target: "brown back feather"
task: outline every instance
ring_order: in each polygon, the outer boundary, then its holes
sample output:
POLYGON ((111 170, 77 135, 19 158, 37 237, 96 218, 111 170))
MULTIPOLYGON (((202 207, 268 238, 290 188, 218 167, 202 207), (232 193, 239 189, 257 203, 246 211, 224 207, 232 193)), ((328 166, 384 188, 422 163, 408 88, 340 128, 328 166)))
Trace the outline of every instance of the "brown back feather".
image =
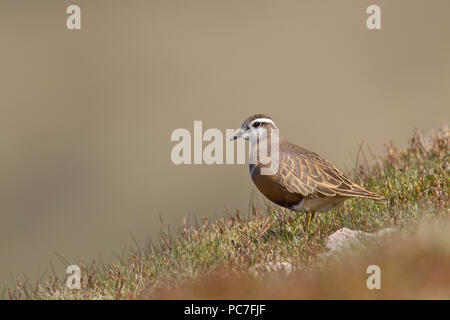
POLYGON ((354 183, 329 162, 321 157, 317 154, 299 146, 293 144, 285 140, 280 140, 280 175, 281 173, 280 183, 287 191, 300 194, 306 197, 314 198, 328 196, 354 197, 367 198, 377 201, 386 201, 383 197, 360 186, 354 183))

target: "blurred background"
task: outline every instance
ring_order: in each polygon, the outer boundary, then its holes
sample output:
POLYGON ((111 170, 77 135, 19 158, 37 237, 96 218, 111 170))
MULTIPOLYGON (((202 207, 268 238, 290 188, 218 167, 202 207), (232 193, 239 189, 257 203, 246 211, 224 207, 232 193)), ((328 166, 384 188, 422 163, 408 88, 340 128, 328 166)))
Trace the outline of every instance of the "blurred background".
POLYGON ((141 244, 148 237, 156 240, 160 232, 159 214, 170 226, 178 226, 185 215, 195 219, 221 216, 226 209, 246 211, 254 188, 246 165, 173 165, 170 159, 172 131, 177 128, 193 129, 193 120, 203 120, 203 128, 237 128, 249 114, 267 113, 277 122, 282 136, 322 155, 344 170, 350 170, 354 165, 360 142, 376 156, 381 154, 384 144, 392 141, 402 148, 415 127, 426 132, 449 120, 450 112, 450 1, 416 1, 409 0, 277 1, 248 0, 244 1, 177 1, 59 0, 47 1, 1 0, 0 8, 0 281, 24 274, 30 279, 40 278, 52 263, 57 274, 65 271, 57 253, 75 265, 82 258, 89 261, 100 257, 108 263, 135 239, 141 244), (70 31, 66 27, 66 7, 74 3, 81 7, 82 29, 70 31), (372 4, 380 5, 382 30, 369 31, 366 27, 366 8, 372 4))

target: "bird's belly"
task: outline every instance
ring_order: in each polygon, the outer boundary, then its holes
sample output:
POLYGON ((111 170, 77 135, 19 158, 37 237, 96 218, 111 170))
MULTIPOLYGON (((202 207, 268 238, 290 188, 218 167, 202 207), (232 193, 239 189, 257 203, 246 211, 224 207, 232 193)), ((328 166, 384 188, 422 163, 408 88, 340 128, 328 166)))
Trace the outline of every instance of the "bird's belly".
POLYGON ((346 197, 337 196, 333 197, 310 197, 295 193, 291 193, 285 189, 278 183, 276 175, 260 175, 258 166, 250 167, 252 179, 258 189, 266 198, 280 206, 299 212, 317 212, 319 213, 328 211, 338 205, 346 199, 346 197))
POLYGON ((343 202, 347 198, 337 196, 337 197, 314 198, 307 199, 307 198, 302 201, 291 208, 292 210, 302 212, 317 212, 319 213, 326 212, 337 206, 343 202))
POLYGON ((266 176, 256 175, 252 175, 252 178, 256 186, 261 193, 267 198, 271 201, 283 207, 291 209, 293 205, 297 204, 302 201, 303 197, 302 195, 291 193, 282 188, 277 182, 275 176, 265 175, 266 176))

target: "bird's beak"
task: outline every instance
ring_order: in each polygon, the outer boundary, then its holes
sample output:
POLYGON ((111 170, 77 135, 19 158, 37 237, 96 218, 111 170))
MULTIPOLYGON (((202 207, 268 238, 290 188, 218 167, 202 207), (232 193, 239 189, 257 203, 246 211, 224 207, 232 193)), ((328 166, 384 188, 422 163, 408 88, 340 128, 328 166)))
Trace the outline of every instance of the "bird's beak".
POLYGON ((237 131, 235 135, 229 140, 232 141, 233 141, 239 138, 244 134, 244 130, 243 129, 239 129, 239 131, 237 131))

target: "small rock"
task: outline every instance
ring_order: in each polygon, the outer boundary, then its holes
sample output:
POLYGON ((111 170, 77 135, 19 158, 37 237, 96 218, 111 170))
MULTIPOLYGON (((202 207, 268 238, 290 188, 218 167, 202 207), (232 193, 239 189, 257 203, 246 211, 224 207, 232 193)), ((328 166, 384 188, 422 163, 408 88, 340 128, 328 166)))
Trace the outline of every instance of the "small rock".
POLYGON ((257 264, 249 268, 249 273, 254 276, 256 277, 261 274, 268 273, 280 273, 284 275, 288 275, 295 271, 295 267, 289 262, 269 262, 267 263, 257 264))
POLYGON ((356 243, 361 240, 374 237, 374 235, 363 231, 357 230, 352 230, 344 228, 337 231, 328 237, 326 245, 332 251, 341 249, 346 248, 356 243))
POLYGON ((375 233, 375 236, 383 236, 392 232, 395 231, 393 228, 388 228, 390 227, 383 229, 378 231, 378 232, 375 233))
POLYGON ((380 230, 374 234, 359 230, 352 230, 344 228, 337 231, 328 237, 326 245, 330 250, 330 251, 334 251, 346 248, 362 240, 370 239, 388 234, 395 230, 392 228, 387 228, 380 230))

